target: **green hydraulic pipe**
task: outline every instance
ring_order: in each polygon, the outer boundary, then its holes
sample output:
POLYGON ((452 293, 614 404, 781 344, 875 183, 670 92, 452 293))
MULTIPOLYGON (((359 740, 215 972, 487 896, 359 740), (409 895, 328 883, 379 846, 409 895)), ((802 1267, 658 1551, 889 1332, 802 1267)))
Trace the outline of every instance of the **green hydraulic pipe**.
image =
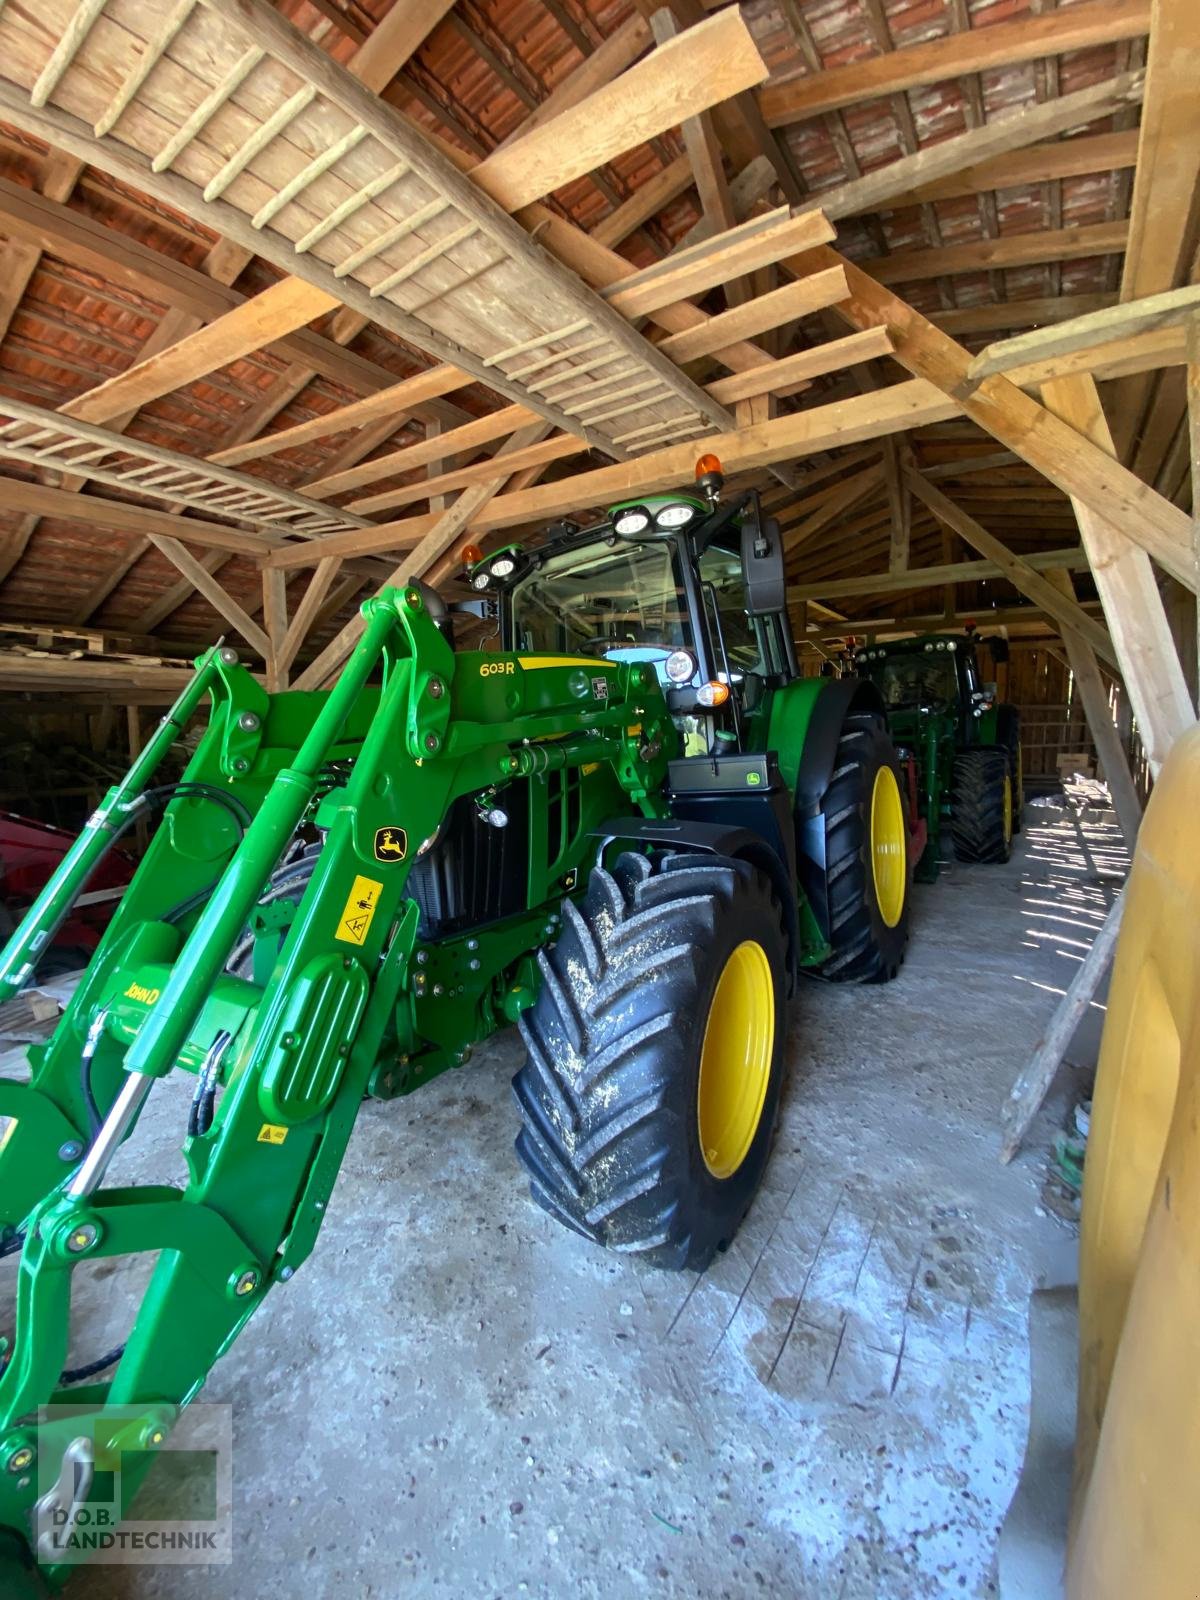
POLYGON ((329 747, 335 742, 398 618, 392 607, 369 601, 368 621, 362 638, 315 720, 291 766, 280 771, 182 949, 159 999, 126 1056, 125 1069, 155 1077, 169 1072, 186 1043, 197 1016, 283 850, 294 833, 314 793, 329 747))
POLYGON ((0 1003, 18 994, 34 974, 37 957, 48 947, 90 875, 127 820, 129 806, 141 794, 166 753, 209 690, 218 661, 218 645, 197 662, 196 672, 121 781, 109 790, 38 895, 0 957, 0 1003))

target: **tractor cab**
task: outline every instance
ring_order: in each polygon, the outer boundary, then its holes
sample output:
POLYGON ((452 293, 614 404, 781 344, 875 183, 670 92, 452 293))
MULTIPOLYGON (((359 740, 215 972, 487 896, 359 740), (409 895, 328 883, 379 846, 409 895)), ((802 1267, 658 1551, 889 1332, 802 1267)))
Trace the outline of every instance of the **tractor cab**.
POLYGON ((875 683, 887 709, 894 735, 901 740, 911 738, 923 717, 935 715, 953 722, 956 740, 964 745, 978 741, 977 725, 985 710, 996 700, 995 685, 981 684, 973 638, 931 634, 893 643, 874 645, 856 651, 854 662, 857 673, 875 683))
POLYGON ((799 676, 786 611, 782 540, 775 519, 764 518, 756 490, 721 500, 722 475, 715 457, 700 458, 695 492, 653 495, 614 506, 601 522, 584 527, 560 523, 535 550, 508 546, 471 566, 469 581, 476 593, 496 598, 503 649, 524 655, 585 657, 652 665, 687 755, 722 755, 766 747, 764 723, 772 692, 799 676))

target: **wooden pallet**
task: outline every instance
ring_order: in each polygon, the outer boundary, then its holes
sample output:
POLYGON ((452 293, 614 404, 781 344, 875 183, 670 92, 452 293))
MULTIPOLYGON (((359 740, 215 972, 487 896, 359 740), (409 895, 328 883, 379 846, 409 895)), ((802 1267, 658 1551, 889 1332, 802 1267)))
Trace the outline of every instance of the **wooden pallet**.
POLYGON ((381 101, 262 0, 178 0, 161 11, 142 0, 39 0, 38 5, 0 7, 0 76, 9 80, 6 95, 55 123, 54 139, 84 130, 88 158, 340 299, 414 345, 458 367, 613 458, 730 424, 729 414, 548 253, 405 118, 381 101))

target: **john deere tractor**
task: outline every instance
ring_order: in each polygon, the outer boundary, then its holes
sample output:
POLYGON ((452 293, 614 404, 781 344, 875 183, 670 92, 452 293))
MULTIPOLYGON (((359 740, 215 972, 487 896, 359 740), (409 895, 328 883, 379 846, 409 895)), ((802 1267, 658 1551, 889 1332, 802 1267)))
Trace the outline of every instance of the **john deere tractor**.
POLYGON ((362 1099, 393 1100, 467 1061, 476 1043, 517 1022, 529 1054, 514 1083, 521 1124, 515 1146, 539 1204, 588 1240, 668 1267, 700 1269, 733 1237, 763 1175, 782 1084, 787 1000, 801 976, 876 982, 896 975, 908 925, 908 818, 881 695, 869 680, 800 679, 787 623, 780 533, 751 492, 724 498, 718 463, 704 461, 697 490, 619 506, 593 527, 556 526, 534 550, 511 546, 471 565, 467 605, 498 631, 498 649, 455 651, 456 611, 419 583, 368 600, 360 642, 330 691, 268 694, 227 647, 212 647, 128 774, 104 798, 0 957, 0 999, 22 989, 99 859, 140 820, 157 821, 148 850, 51 1039, 28 1050, 28 1082, 0 1080, 0 1115, 12 1119, 0 1155, 0 1249, 19 1256, 17 1304, 0 1360, 0 1530, 55 1583, 70 1572, 72 1537, 115 1459, 129 1489, 247 1319, 311 1254, 362 1099), (67 1372, 71 1275, 83 1263, 144 1252, 158 1256, 125 1345, 67 1372), (112 1186, 108 1169, 160 1080, 174 1071, 195 1081, 180 1134, 183 1186, 112 1186), (207 698, 208 725, 180 782, 155 782, 156 769, 207 698))
MULTIPOLYGON (((943 826, 947 823, 956 858, 968 862, 1005 862, 1010 856, 1013 836, 1021 827, 1023 776, 1019 711, 1015 705, 997 702, 995 684, 981 684, 974 635, 969 630, 966 636, 929 635, 857 649, 853 664, 857 675, 877 688, 887 709, 890 730, 911 773, 917 808, 927 836, 916 866, 916 877, 929 881, 937 875, 943 826)), ((994 659, 1006 659, 1007 641, 989 640, 994 659)))

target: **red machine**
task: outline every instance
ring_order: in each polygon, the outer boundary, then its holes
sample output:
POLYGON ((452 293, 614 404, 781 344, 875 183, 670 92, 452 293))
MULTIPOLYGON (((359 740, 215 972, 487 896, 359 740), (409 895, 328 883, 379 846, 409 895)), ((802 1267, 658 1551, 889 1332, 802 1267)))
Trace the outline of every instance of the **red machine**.
MULTIPOLYGON (((72 832, 8 812, 0 812, 0 946, 6 941, 28 907, 75 840, 72 832)), ((38 969, 42 977, 83 966, 98 943, 122 891, 132 877, 135 863, 118 849, 110 851, 98 865, 38 969)))

